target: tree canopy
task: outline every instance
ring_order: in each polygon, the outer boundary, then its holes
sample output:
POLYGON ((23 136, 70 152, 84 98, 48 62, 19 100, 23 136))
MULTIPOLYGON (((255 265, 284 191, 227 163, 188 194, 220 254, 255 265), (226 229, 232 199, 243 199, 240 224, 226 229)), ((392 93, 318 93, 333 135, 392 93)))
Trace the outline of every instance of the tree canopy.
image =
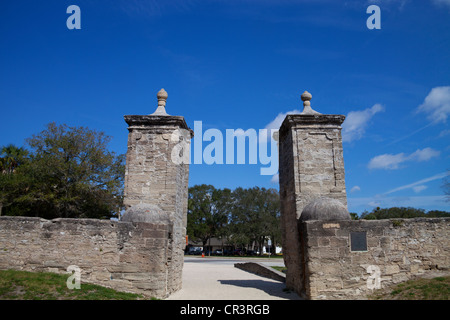
POLYGON ((5 146, 0 149, 0 173, 5 174, 12 174, 18 166, 24 164, 27 160, 28 155, 28 151, 21 147, 19 148, 12 144, 8 144, 10 145, 5 146))
POLYGON ((229 209, 227 205, 231 203, 229 202, 231 193, 230 189, 219 190, 210 185, 203 184, 189 188, 188 203, 187 233, 190 238, 202 241, 204 247, 209 239, 216 236, 224 235, 226 225, 228 221, 229 209))
POLYGON ((427 212, 423 209, 418 209, 410 207, 398 207, 384 208, 376 207, 370 212, 365 211, 361 215, 360 219, 373 220, 385 219, 400 218, 409 218, 426 217, 430 218, 437 217, 450 217, 450 212, 435 210, 431 210, 427 212))
POLYGON ((61 217, 102 218, 109 218, 117 215, 121 208, 123 200, 123 187, 125 164, 125 157, 107 150, 107 145, 111 138, 103 133, 84 127, 72 127, 50 123, 43 131, 26 140, 28 146, 30 150, 9 146, 2 148, 1 160, 0 189, 0 202, 3 207, 3 214, 10 215, 16 215, 37 216, 49 219, 61 217))
POLYGON ((237 188, 232 191, 228 189, 217 189, 211 185, 197 185, 189 188, 187 233, 190 238, 202 242, 205 247, 209 239, 216 237, 224 239, 236 246, 244 247, 254 242, 260 250, 269 236, 274 243, 281 243, 279 195, 277 190, 256 187, 247 189, 237 188))

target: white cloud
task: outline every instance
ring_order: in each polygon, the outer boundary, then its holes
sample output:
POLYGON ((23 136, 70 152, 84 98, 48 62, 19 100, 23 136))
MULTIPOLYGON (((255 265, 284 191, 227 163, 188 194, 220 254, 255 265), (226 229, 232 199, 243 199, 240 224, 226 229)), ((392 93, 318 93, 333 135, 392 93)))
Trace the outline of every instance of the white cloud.
MULTIPOLYGON (((349 142, 355 140, 361 139, 365 132, 369 122, 374 115, 385 110, 381 104, 376 104, 370 108, 364 110, 358 111, 353 111, 349 112, 342 126, 342 136, 343 142, 349 142)), ((292 114, 299 114, 302 112, 298 110, 294 110, 284 113, 279 113, 269 124, 265 126, 265 129, 272 130, 270 129, 278 130, 283 122, 287 115, 292 114)), ((261 142, 267 141, 268 136, 265 140, 264 137, 260 137, 261 142)))
POLYGON ((278 132, 279 129, 286 116, 290 114, 299 114, 302 112, 301 111, 294 109, 296 110, 289 111, 285 113, 280 113, 276 116, 274 120, 273 120, 267 125, 263 128, 268 130, 266 133, 268 134, 261 134, 259 137, 259 142, 262 143, 269 141, 271 130, 275 130, 278 132))
POLYGON ((385 154, 377 156, 371 159, 368 165, 368 169, 383 169, 394 170, 399 168, 400 164, 409 161, 421 162, 429 160, 440 155, 440 151, 435 150, 431 148, 425 148, 423 149, 418 149, 413 153, 409 155, 405 155, 405 153, 391 154, 385 154))
POLYGON ((437 5, 446 5, 450 7, 450 0, 433 0, 431 1, 437 5))
POLYGON ((274 175, 273 175, 270 182, 274 184, 278 184, 279 182, 279 173, 278 173, 274 175))
POLYGON ((420 186, 416 186, 412 187, 412 188, 415 193, 419 193, 424 190, 428 188, 427 186, 423 185, 418 185, 420 186))
POLYGON ((425 189, 423 188, 413 189, 419 187, 424 187, 423 184, 432 181, 445 178, 445 177, 450 174, 447 172, 443 172, 427 178, 417 181, 413 183, 398 187, 394 189, 390 190, 383 194, 385 194, 385 195, 393 193, 399 191, 412 188, 414 191, 419 190, 419 192, 425 189))
POLYGON ((367 203, 369 206, 374 207, 378 207, 382 204, 380 202, 372 201, 371 201, 367 203))
POLYGON ((440 137, 438 138, 444 137, 448 135, 450 135, 450 130, 444 130, 442 131, 441 131, 438 137, 440 137))
POLYGON ((278 130, 280 127, 286 116, 290 114, 299 114, 302 112, 298 110, 293 110, 285 113, 279 113, 276 118, 267 125, 266 125, 265 129, 274 129, 278 130))
POLYGON ((369 170, 370 169, 398 169, 400 164, 406 161, 407 158, 404 153, 400 153, 398 154, 385 154, 377 156, 371 159, 368 165, 369 170))
POLYGON ((357 192, 361 190, 359 186, 355 186, 350 190, 350 194, 351 193, 357 192))
POLYGON ((414 131, 413 132, 401 137, 391 141, 390 143, 386 144, 387 145, 391 145, 395 143, 399 142, 408 138, 429 127, 434 124, 430 123, 414 131))
POLYGON ((382 6, 381 9, 390 9, 391 7, 396 8, 400 9, 401 11, 409 0, 368 0, 367 2, 367 6, 368 5, 374 4, 382 6))
POLYGON ((447 119, 450 114, 450 86, 443 86, 441 87, 437 87, 432 89, 425 99, 423 104, 420 105, 416 110, 416 112, 421 113, 427 113, 427 119, 433 123, 438 123, 443 122, 445 123, 447 119))
MULTIPOLYGON (((368 0, 366 1, 367 5, 369 5, 374 4, 382 6, 381 9, 386 9, 384 8, 390 9, 391 7, 393 8, 397 8, 401 11, 409 2, 409 0, 368 0)), ((432 3, 439 6, 444 6, 446 5, 450 7, 450 0, 431 0, 432 3)))
POLYGON ((342 126, 342 136, 343 142, 349 142, 355 140, 361 139, 364 134, 369 121, 376 113, 384 111, 384 107, 380 104, 376 104, 370 108, 360 111, 353 111, 349 112, 342 126))
POLYGON ((423 149, 421 150, 419 149, 410 155, 407 160, 410 160, 420 162, 427 161, 434 157, 438 157, 440 155, 440 151, 438 151, 428 147, 428 148, 423 149))

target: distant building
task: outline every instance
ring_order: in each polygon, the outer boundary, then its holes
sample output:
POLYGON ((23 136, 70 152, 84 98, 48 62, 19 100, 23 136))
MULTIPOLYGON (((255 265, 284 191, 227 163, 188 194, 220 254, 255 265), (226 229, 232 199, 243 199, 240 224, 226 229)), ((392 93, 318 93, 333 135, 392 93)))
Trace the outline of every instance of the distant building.
MULTIPOLYGON (((255 243, 254 243, 246 248, 239 247, 228 243, 227 239, 217 238, 212 238, 208 240, 206 245, 204 247, 202 241, 194 241, 189 239, 185 250, 185 254, 198 255, 203 253, 209 255, 209 254, 216 255, 259 255, 258 248, 255 243)), ((281 246, 275 246, 275 249, 271 248, 270 250, 272 253, 281 254, 282 250, 281 246)), ((267 254, 269 251, 269 246, 266 240, 262 250, 262 254, 267 254)))

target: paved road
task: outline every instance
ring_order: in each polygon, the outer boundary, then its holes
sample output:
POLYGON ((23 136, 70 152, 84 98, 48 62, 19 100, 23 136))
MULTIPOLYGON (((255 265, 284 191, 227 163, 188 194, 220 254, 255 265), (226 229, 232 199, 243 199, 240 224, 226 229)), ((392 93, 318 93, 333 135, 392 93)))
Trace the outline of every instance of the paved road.
POLYGON ((259 259, 229 258, 207 257, 203 258, 197 257, 185 257, 183 272, 183 288, 179 291, 169 297, 167 300, 299 300, 298 295, 292 292, 286 292, 284 283, 253 274, 234 267, 234 263, 252 261, 262 263, 268 266, 284 266, 282 259, 259 259))

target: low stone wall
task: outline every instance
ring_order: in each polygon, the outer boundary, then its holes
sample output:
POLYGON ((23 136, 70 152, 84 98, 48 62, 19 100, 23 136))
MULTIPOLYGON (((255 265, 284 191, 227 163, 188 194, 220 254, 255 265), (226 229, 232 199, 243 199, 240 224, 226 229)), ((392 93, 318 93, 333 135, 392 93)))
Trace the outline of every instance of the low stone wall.
POLYGON ((270 267, 268 267, 260 263, 252 262, 248 262, 244 263, 237 263, 233 266, 242 270, 256 274, 267 278, 282 282, 286 282, 286 278, 285 274, 277 270, 270 267))
POLYGON ((123 291, 138 293, 159 298, 164 298, 181 288, 181 272, 169 272, 172 268, 172 244, 173 227, 171 223, 159 224, 88 219, 55 219, 51 221, 39 218, 23 217, 0 217, 0 269, 11 269, 31 271, 44 271, 67 274, 68 265, 77 265, 81 270, 81 282, 93 283, 123 291))
POLYGON ((439 270, 448 271, 450 267, 450 218, 419 218, 413 219, 330 221, 308 221, 299 223, 299 232, 301 240, 302 260, 302 267, 304 271, 304 291, 298 294, 308 299, 365 299, 378 285, 382 288, 419 276, 423 276, 432 270, 439 270))

